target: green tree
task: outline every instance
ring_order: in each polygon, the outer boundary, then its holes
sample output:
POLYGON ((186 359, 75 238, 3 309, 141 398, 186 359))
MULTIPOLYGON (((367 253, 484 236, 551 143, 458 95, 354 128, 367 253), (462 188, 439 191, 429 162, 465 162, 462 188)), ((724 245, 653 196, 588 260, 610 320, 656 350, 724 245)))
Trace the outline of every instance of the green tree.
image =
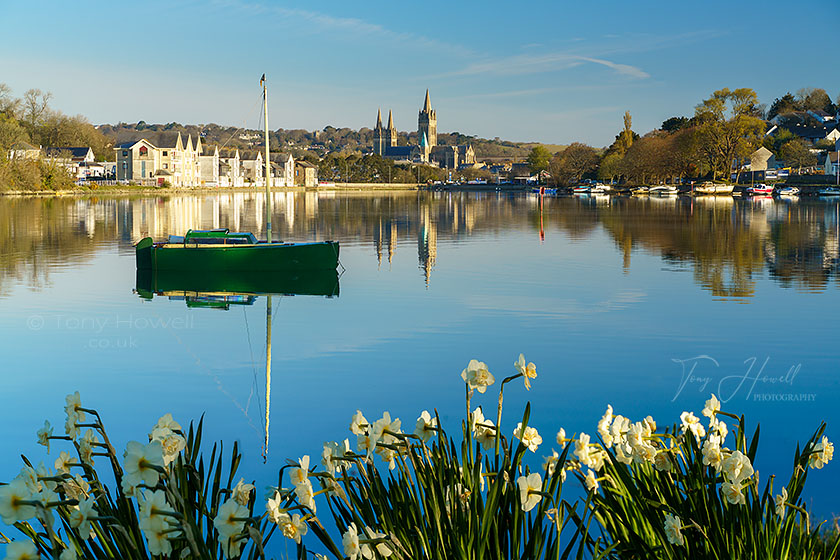
POLYGON ((796 98, 789 92, 788 92, 780 98, 776 98, 768 111, 767 118, 771 119, 778 115, 800 110, 800 105, 796 98))
POLYGON ((541 145, 534 146, 526 159, 533 174, 537 174, 548 169, 552 154, 548 149, 541 145))
POLYGON ((26 132, 13 117, 0 112, 0 159, 5 159, 8 155, 9 150, 12 145, 19 141, 28 141, 28 136, 26 132))
POLYGON ((835 107, 826 91, 821 88, 802 88, 797 92, 797 96, 800 101, 801 110, 820 110, 832 113, 835 111, 835 107))
POLYGON ((707 159, 714 179, 719 175, 727 175, 735 159, 746 157, 760 145, 764 129, 763 121, 755 116, 758 111, 757 95, 751 88, 740 88, 731 90, 725 88, 717 91, 695 108, 695 117, 700 124, 698 128, 702 141, 702 150, 707 159))
POLYGON ((784 162, 792 167, 797 167, 799 173, 803 167, 814 166, 817 162, 817 156, 811 150, 808 144, 800 138, 796 138, 785 143, 780 147, 779 155, 784 162))
POLYGON ((6 83, 0 83, 0 114, 4 115, 9 118, 18 119, 21 102, 19 99, 13 97, 11 93, 11 89, 6 83))
POLYGON ((764 147, 772 151, 775 155, 780 157, 780 149, 782 145, 798 137, 789 130, 785 128, 778 128, 774 134, 764 137, 763 142, 764 147))
POLYGON ((599 165, 597 177, 600 180, 612 183, 613 181, 621 176, 621 169, 623 156, 616 153, 611 153, 604 156, 599 165))
POLYGON ((676 116, 668 119, 663 122, 660 128, 666 132, 675 132, 689 126, 689 119, 685 117, 681 116, 677 117, 676 116))
POLYGON ((557 153, 552 159, 549 168, 554 183, 561 186, 569 186, 583 179, 596 170, 600 158, 597 150, 589 145, 575 142, 562 151, 557 153))

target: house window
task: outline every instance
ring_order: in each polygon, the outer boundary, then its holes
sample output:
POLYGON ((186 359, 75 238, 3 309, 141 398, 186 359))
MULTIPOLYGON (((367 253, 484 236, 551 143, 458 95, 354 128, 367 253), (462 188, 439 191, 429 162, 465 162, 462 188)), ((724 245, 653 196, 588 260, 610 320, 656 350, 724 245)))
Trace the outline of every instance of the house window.
POLYGON ((144 157, 148 155, 148 151, 147 147, 143 146, 139 149, 139 153, 141 157, 144 157))
POLYGON ((162 154, 164 156, 168 156, 168 151, 163 151, 162 154))
POLYGON ((122 153, 123 158, 128 156, 128 151, 124 150, 122 153))
POLYGON ((166 163, 163 164, 163 169, 168 169, 168 164, 166 163))

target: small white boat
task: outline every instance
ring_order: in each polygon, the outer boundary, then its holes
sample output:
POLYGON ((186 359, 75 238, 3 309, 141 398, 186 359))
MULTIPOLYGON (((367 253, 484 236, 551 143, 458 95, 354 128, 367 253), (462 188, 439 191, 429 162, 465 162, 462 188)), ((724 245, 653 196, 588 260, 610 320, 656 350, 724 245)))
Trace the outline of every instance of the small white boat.
POLYGON ((840 196, 840 188, 836 187, 826 187, 819 190, 819 196, 840 196))
POLYGON ((610 190, 610 187, 607 185, 600 184, 596 184, 591 187, 590 186, 589 192, 593 194, 601 194, 605 193, 610 190))
POLYGON ((588 186, 578 185, 580 186, 576 186, 572 189, 573 193, 578 194, 582 194, 591 192, 590 191, 590 187, 588 186))
POLYGON ((776 193, 780 196, 798 196, 800 193, 800 188, 793 186, 786 186, 778 189, 776 193))
POLYGON ((671 194, 678 194, 678 188, 673 185, 658 185, 649 188, 649 193, 652 194, 666 195, 671 194))
POLYGON ((767 195, 772 194, 774 187, 761 183, 750 186, 746 190, 747 193, 753 195, 767 195))
POLYGON ((734 185, 720 184, 707 181, 694 187, 693 192, 696 194, 725 195, 731 195, 734 189, 734 185))

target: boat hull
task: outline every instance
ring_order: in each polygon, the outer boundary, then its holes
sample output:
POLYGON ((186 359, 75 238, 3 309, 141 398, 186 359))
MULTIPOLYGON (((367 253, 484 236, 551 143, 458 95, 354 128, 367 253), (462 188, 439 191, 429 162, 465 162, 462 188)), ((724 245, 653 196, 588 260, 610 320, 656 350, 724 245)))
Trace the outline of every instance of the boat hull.
POLYGON ((244 271, 261 271, 334 270, 338 267, 339 243, 332 241, 309 243, 259 243, 251 245, 210 245, 171 243, 156 244, 149 238, 145 238, 136 245, 136 260, 138 269, 165 271, 203 271, 207 272, 231 270, 244 271))
POLYGON ((204 271, 187 271, 142 269, 138 268, 136 272, 136 291, 143 298, 150 299, 155 295, 228 294, 263 295, 268 294, 299 295, 314 295, 332 297, 338 297, 340 288, 337 270, 318 270, 269 272, 227 270, 213 271, 212 275, 204 271))

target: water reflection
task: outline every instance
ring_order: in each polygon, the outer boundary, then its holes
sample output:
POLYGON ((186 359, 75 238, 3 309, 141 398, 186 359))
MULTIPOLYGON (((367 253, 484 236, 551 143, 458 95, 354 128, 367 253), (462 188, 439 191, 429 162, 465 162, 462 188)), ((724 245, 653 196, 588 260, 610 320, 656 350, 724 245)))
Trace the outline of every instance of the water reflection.
MULTIPOLYGON (((271 391, 272 316, 273 310, 272 297, 283 296, 310 295, 332 298, 339 296, 339 276, 337 271, 277 272, 269 274, 251 271, 215 271, 211 274, 185 271, 164 271, 137 269, 135 291, 143 300, 150 301, 156 297, 164 297, 173 302, 183 301, 189 309, 211 309, 229 311, 232 306, 251 306, 255 304, 259 296, 265 296, 266 303, 265 326, 265 374, 263 387, 265 396, 263 429, 264 437, 262 452, 263 463, 267 461, 269 450, 271 391)), ((255 377, 255 390, 259 388, 255 377)))
MULTIPOLYGON (((274 226, 289 241, 339 239, 343 244, 371 246, 378 266, 390 265, 397 251, 415 243, 420 274, 428 286, 438 262, 438 245, 470 238, 486 238, 529 229, 542 239, 548 231, 550 242, 562 242, 562 237, 551 237, 552 230, 562 232, 568 241, 584 241, 602 229, 612 238, 625 271, 631 270, 633 252, 653 253, 674 268, 691 267, 695 283, 718 298, 747 300, 755 295, 756 283, 765 269, 778 284, 804 291, 821 291, 838 278, 838 205, 837 201, 759 198, 739 201, 730 197, 585 197, 565 198, 493 193, 273 193, 274 226)), ((52 269, 74 267, 91 259, 100 247, 115 244, 120 254, 132 253, 132 243, 147 235, 158 239, 170 234, 182 234, 191 228, 226 228, 263 235, 262 217, 265 199, 263 194, 238 192, 214 194, 136 197, 0 198, 0 297, 10 281, 37 288, 49 282, 52 269)))

